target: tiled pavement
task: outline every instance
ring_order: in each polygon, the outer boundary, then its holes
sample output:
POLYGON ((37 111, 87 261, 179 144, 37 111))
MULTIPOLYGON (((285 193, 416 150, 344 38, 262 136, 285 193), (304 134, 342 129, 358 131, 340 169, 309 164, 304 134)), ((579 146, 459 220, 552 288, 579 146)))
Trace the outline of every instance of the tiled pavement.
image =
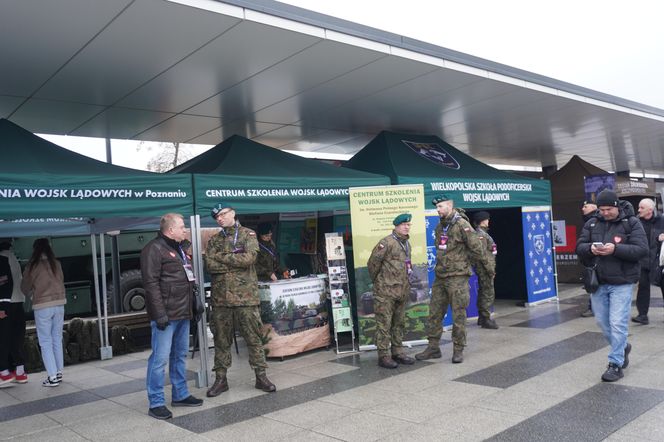
MULTIPOLYGON (((144 380, 148 351, 67 367, 63 384, 56 388, 41 388, 43 373, 31 375, 29 383, 0 389, 0 439, 52 441, 98 440, 135 441, 207 440, 368 441, 470 440, 539 441, 664 440, 664 311, 658 289, 653 291, 650 326, 630 326, 631 362, 624 379, 612 385, 600 382, 608 349, 592 318, 580 318, 588 300, 577 286, 561 286, 560 302, 525 308, 515 306, 513 302, 499 301, 496 306, 499 331, 484 330, 470 324, 465 363, 452 365, 449 341, 443 345, 443 358, 393 370, 377 368, 375 352, 338 356, 332 351, 317 351, 287 359, 270 361, 269 376, 279 388, 276 394, 265 394, 253 388, 253 378, 242 345, 229 374, 230 390, 216 398, 206 398, 202 408, 173 409, 174 419, 160 422, 148 416, 144 380)), ((190 381, 192 393, 204 398, 205 389, 196 389, 190 381)), ((196 370, 198 360, 189 361, 191 371, 196 370)))

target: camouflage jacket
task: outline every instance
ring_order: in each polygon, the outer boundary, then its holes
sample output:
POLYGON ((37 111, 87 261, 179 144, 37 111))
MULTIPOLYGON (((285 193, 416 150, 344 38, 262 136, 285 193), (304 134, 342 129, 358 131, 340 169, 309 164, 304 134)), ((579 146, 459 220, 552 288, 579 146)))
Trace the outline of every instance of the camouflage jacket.
POLYGON ((275 244, 271 241, 265 242, 258 240, 259 246, 259 250, 255 265, 257 277, 259 281, 271 281, 271 274, 275 272, 275 276, 279 277, 281 272, 280 271, 279 259, 275 244))
POLYGON ((442 218, 435 230, 436 259, 435 274, 437 278, 444 278, 454 276, 471 276, 471 263, 481 263, 492 276, 495 272, 495 266, 484 253, 484 247, 476 232, 471 226, 464 212, 455 208, 448 217, 442 218))
MULTIPOLYGON (((495 242, 488 232, 488 231, 483 228, 478 226, 476 230, 478 236, 482 242, 484 251, 486 256, 488 257, 492 264, 495 270, 495 266, 497 251, 497 247, 495 242)), ((481 263, 476 263, 476 265, 479 264, 481 265, 481 263)))
POLYGON ((256 273, 254 265, 259 249, 256 233, 252 230, 241 226, 238 221, 234 226, 222 230, 210 239, 207 246, 205 258, 206 269, 212 278, 212 290, 211 297, 213 306, 231 307, 260 305, 256 273))
POLYGON ((400 298, 408 294, 410 287, 406 265, 406 261, 410 259, 410 245, 408 241, 408 236, 401 236, 394 232, 380 240, 373 250, 367 264, 369 275, 374 284, 374 296, 383 296, 389 298, 400 298))

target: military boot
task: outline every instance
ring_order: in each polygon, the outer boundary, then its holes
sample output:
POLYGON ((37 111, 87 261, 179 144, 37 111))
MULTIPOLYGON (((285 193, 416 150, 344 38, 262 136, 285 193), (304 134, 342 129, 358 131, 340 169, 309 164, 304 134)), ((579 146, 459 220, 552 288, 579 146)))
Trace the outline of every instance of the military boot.
POLYGON ((379 356, 378 365, 381 367, 390 369, 394 369, 398 367, 398 364, 389 355, 379 356))
POLYGON ((431 342, 424 351, 415 355, 416 360, 425 360, 432 359, 441 358, 442 356, 440 349, 438 345, 432 346, 431 342))
POLYGON ((276 392, 276 386, 268 379, 264 370, 256 370, 256 379, 255 388, 261 390, 265 392, 276 392))
POLYGON ((452 362, 455 363, 462 363, 463 361, 463 349, 454 349, 453 352, 452 362))
POLYGON ((488 329, 497 329, 499 328, 495 320, 488 318, 484 318, 481 323, 482 324, 479 324, 481 328, 488 329))
POLYGON ((227 381, 226 373, 218 372, 214 384, 207 390, 206 397, 214 397, 218 396, 222 393, 229 390, 229 387, 227 381))

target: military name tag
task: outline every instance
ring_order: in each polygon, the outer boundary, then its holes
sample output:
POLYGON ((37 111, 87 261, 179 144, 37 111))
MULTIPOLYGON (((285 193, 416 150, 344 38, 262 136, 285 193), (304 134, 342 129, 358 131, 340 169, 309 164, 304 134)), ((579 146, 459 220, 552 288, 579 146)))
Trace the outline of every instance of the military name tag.
POLYGON ((441 250, 445 250, 447 249, 447 245, 448 237, 447 235, 441 235, 439 242, 438 248, 441 250))

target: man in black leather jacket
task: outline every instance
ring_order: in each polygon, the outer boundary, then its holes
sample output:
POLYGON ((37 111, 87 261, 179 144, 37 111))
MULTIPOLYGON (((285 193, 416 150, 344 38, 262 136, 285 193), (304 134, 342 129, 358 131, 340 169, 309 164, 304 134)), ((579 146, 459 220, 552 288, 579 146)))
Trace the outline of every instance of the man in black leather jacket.
POLYGON ((191 262, 181 247, 181 242, 185 239, 186 231, 182 215, 173 213, 162 216, 158 236, 147 244, 141 252, 141 269, 146 298, 146 308, 151 324, 151 339, 152 353, 148 360, 146 384, 149 403, 149 415, 158 419, 169 419, 173 415, 165 405, 164 391, 165 367, 169 363, 169 374, 172 387, 172 406, 200 406, 204 401, 189 394, 186 377, 186 359, 189 346, 189 330, 192 317, 193 287, 195 282, 191 262))
POLYGON ((613 382, 623 377, 623 369, 629 365, 628 356, 632 346, 627 341, 633 284, 639 280, 640 274, 639 260, 649 252, 645 232, 640 222, 633 214, 633 208, 619 201, 615 192, 606 189, 597 196, 598 214, 585 223, 575 249, 579 257, 586 266, 595 265, 600 287, 591 295, 593 311, 597 322, 611 347, 608 359, 608 368, 602 376, 602 381, 613 382))

